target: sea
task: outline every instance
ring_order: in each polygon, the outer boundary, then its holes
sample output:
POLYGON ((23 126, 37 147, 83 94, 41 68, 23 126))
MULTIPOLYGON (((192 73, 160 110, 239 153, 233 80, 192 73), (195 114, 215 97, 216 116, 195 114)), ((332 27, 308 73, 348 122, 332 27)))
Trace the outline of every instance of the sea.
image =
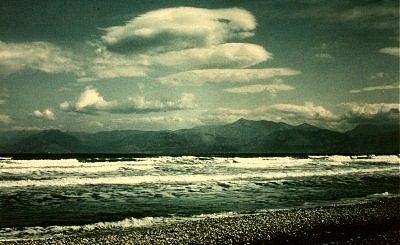
POLYGON ((0 157, 0 240, 27 239, 59 236, 101 230, 150 227, 189 220, 194 220, 251 214, 277 210, 332 205, 343 205, 366 202, 375 199, 400 195, 400 159, 398 155, 356 156, 330 155, 328 156, 283 156, 231 157, 165 156, 139 157, 95 157, 55 159, 26 159, 7 157, 0 157))

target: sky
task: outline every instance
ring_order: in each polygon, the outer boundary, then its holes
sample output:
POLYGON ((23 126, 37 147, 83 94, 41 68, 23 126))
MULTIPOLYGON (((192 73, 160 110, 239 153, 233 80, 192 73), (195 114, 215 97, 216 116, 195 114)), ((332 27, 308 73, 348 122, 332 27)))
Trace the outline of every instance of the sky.
POLYGON ((399 1, 353 1, 311 0, 293 1, 289 0, 219 1, 142 1, 132 0, 110 1, 75 1, 53 0, 30 1, 1 0, 0 5, 0 130, 27 130, 54 129, 88 132, 131 129, 150 130, 172 130, 212 124, 230 123, 241 118, 282 122, 294 125, 305 123, 342 132, 362 123, 381 123, 399 121, 399 1))

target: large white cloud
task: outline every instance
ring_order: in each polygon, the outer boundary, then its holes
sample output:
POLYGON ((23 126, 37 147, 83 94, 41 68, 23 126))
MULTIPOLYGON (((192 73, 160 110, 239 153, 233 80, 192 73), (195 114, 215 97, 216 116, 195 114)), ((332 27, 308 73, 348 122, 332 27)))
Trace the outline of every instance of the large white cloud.
POLYGON ((34 117, 44 119, 51 120, 55 120, 55 115, 53 111, 49 108, 46 109, 42 111, 38 110, 35 110, 32 114, 34 117))
POLYGON ((111 109, 117 105, 117 101, 106 101, 100 93, 95 88, 88 86, 85 90, 79 97, 77 100, 73 102, 65 101, 60 104, 60 109, 67 111, 72 111, 84 113, 94 113, 98 111, 102 111, 111 109))
POLYGON ((42 71, 48 73, 72 72, 78 74, 81 72, 77 63, 73 58, 72 53, 62 49, 50 43, 46 42, 15 43, 7 43, 0 41, 0 75, 8 75, 23 69, 30 69, 42 71))
POLYGON ((120 113, 142 113, 159 112, 190 109, 197 107, 197 104, 194 95, 189 93, 182 93, 180 98, 176 100, 146 100, 146 98, 142 96, 136 97, 130 97, 126 100, 121 102, 116 100, 108 101, 94 88, 89 86, 85 90, 76 101, 65 101, 60 104, 60 109, 64 111, 72 111, 80 113, 95 114, 99 112, 120 113))
POLYGON ((169 50, 178 50, 182 49, 220 44, 232 39, 240 39, 251 36, 256 26, 255 20, 251 13, 245 10, 236 8, 220 9, 210 9, 187 7, 175 7, 151 11, 132 19, 122 26, 114 26, 105 29, 105 33, 102 37, 104 44, 115 51, 121 52, 141 50, 151 48, 151 50, 157 52, 169 50))
POLYGON ((226 44, 215 45, 208 47, 186 49, 178 51, 173 51, 149 57, 148 58, 150 63, 175 68, 181 70, 216 68, 246 68, 260 63, 270 58, 271 54, 267 52, 264 48, 258 45, 245 43, 224 43, 226 44))
POLYGON ((183 72, 178 73, 166 76, 159 79, 161 83, 176 86, 195 85, 196 86, 202 85, 206 83, 217 83, 226 82, 239 83, 243 83, 262 80, 275 77, 287 76, 291 76, 296 75, 301 73, 299 71, 288 68, 264 68, 262 69, 214 69, 194 70, 183 72))

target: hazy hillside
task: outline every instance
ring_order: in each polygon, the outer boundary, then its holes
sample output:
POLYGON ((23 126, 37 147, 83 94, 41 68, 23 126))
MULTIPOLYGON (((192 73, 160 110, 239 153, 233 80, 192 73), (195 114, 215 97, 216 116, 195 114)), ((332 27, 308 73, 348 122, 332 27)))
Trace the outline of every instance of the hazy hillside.
POLYGON ((173 131, 144 131, 132 130, 99 132, 95 133, 63 132, 56 130, 49 130, 38 132, 13 131, 0 133, 0 139, 3 139, 0 149, 2 153, 125 153, 185 154, 241 153, 372 153, 399 153, 399 124, 374 125, 376 124, 360 125, 346 133, 341 133, 305 124, 294 126, 286 124, 267 121, 253 121, 241 119, 233 123, 224 125, 198 127, 173 131))

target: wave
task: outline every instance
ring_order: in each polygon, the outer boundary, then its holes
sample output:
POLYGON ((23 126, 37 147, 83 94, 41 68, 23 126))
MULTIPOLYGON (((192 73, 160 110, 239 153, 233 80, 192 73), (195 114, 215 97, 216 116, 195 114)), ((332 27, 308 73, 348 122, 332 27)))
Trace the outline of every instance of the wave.
POLYGON ((259 157, 261 158, 236 158, 228 159, 228 161, 221 162, 221 165, 224 165, 228 167, 237 168, 247 168, 251 169, 256 168, 260 168, 283 167, 287 167, 307 165, 312 163, 312 159, 300 159, 289 157, 275 157, 263 158, 259 157))
POLYGON ((15 168, 5 167, 0 168, 0 174, 42 174, 51 172, 52 173, 56 172, 57 173, 67 173, 86 174, 95 173, 93 174, 102 173, 108 173, 120 171, 133 170, 149 170, 155 168, 152 166, 141 165, 135 166, 121 166, 111 165, 109 166, 105 165, 103 166, 92 166, 70 167, 65 166, 63 167, 49 167, 45 168, 35 167, 15 168))
POLYGON ((172 222, 172 219, 168 220, 168 218, 158 217, 146 217, 142 218, 127 218, 120 221, 110 222, 101 222, 90 224, 83 225, 79 226, 78 225, 64 226, 51 226, 45 227, 37 226, 33 227, 15 228, 4 228, 0 229, 0 241, 34 237, 37 238, 41 238, 49 236, 60 235, 67 235, 71 233, 91 231, 101 229, 105 230, 107 229, 130 228, 144 227, 148 227, 163 223, 172 222))
POLYGON ((385 168, 356 169, 334 170, 325 170, 309 171, 307 172, 303 170, 299 171, 277 172, 261 172, 253 173, 233 174, 229 175, 223 174, 198 174, 176 175, 157 175, 135 176, 118 176, 93 178, 71 177, 41 180, 26 180, 4 181, 0 181, 0 188, 25 187, 57 187, 64 186, 87 185, 130 185, 170 183, 188 183, 209 182, 222 181, 245 180, 255 179, 266 180, 276 180, 292 178, 297 178, 319 176, 329 176, 353 174, 372 173, 392 171, 398 171, 398 168, 390 167, 385 168))

